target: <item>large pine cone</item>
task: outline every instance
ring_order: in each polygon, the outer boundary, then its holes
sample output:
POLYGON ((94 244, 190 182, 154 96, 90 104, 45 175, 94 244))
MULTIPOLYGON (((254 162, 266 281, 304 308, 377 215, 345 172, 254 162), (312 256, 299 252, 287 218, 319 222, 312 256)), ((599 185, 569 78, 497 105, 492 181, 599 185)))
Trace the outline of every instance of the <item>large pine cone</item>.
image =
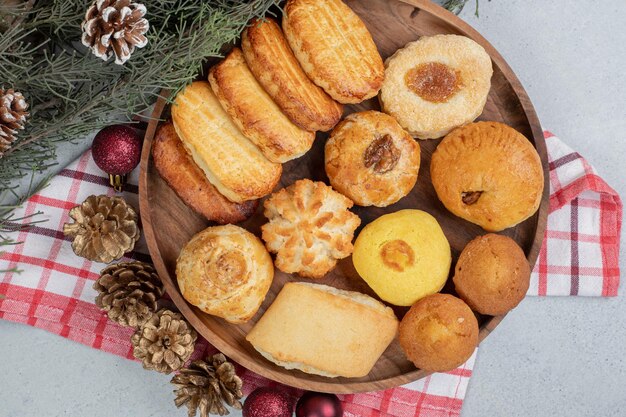
POLYGON ((16 139, 17 130, 22 130, 29 114, 27 111, 28 105, 22 94, 11 89, 5 90, 0 87, 0 159, 3 155, 10 147, 16 139))
POLYGON ((109 197, 105 195, 96 196, 91 195, 82 204, 71 209, 69 215, 76 223, 65 223, 63 230, 64 234, 74 239, 72 243, 72 248, 77 255, 97 262, 107 263, 120 258, 127 252, 132 250, 140 235, 137 219, 137 215, 133 208, 120 197, 109 197))
POLYGON ((124 326, 139 327, 152 317, 157 309, 157 302, 163 294, 164 290, 161 282, 152 265, 141 262, 131 262, 127 263, 120 263, 109 266, 102 271, 99 279, 95 281, 93 288, 99 292, 95 301, 97 306, 106 311, 110 319, 124 326))
POLYGON ((81 40, 84 45, 92 49, 94 55, 104 60, 108 60, 111 55, 115 55, 115 63, 121 65, 129 59, 135 48, 144 48, 147 44, 148 40, 145 35, 149 28, 149 23, 144 17, 146 13, 146 8, 143 4, 131 2, 130 0, 95 0, 88 9, 81 27, 83 34, 81 40))
POLYGON ((226 360, 225 356, 220 353, 209 357, 205 360, 199 360, 192 362, 190 366, 181 370, 179 374, 173 377, 171 381, 178 388, 174 391, 176 395, 175 403, 177 407, 187 405, 189 417, 195 416, 198 409, 201 417, 207 417, 211 414, 225 415, 230 413, 223 404, 224 402, 235 409, 241 409, 243 404, 239 401, 242 397, 242 380, 236 375, 234 365, 226 360))
POLYGON ((193 352, 197 335, 181 315, 168 310, 162 309, 155 314, 132 336, 131 341, 134 347, 133 353, 136 358, 141 360, 145 369, 152 369, 165 374, 180 369, 189 358, 193 352))

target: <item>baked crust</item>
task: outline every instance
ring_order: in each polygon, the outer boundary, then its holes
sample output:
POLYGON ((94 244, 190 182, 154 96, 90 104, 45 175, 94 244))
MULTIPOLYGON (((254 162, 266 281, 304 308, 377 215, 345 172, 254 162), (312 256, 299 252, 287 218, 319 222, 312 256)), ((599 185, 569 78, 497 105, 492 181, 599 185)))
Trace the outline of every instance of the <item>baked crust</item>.
POLYGON ((348 115, 332 132, 325 146, 325 169, 333 188, 350 198, 358 205, 385 207, 398 201, 412 190, 417 180, 420 163, 420 146, 391 116, 375 111, 365 111, 348 115))
POLYGON ((222 224, 240 222, 248 218, 255 212, 258 205, 258 200, 249 201, 239 204, 230 201, 218 192, 216 188, 210 183, 202 171, 193 161, 180 140, 171 122, 167 122, 160 125, 157 129, 152 147, 152 154, 155 166, 161 176, 176 193, 186 205, 209 220, 222 224))
POLYGON ((264 203, 264 214, 270 221, 262 226, 262 237, 269 251, 276 254, 276 267, 285 273, 296 273, 302 276, 312 278, 321 278, 336 266, 337 260, 345 258, 353 252, 352 241, 355 229, 360 225, 360 218, 348 210, 353 205, 352 201, 321 182, 314 182, 308 179, 303 179, 271 195, 264 203))
POLYGON ((504 314, 517 306, 525 296, 529 288, 531 271, 530 266, 523 251, 515 241, 506 236, 494 234, 488 234, 476 238, 467 244, 461 253, 455 269, 455 274, 453 280, 457 293, 472 309, 482 314, 491 315, 497 315, 504 314))
POLYGON ((478 225, 489 231, 498 231, 514 226, 532 216, 537 210, 540 204, 544 185, 543 171, 539 155, 528 139, 514 129, 504 124, 496 122, 477 122, 454 130, 443 139, 433 154, 431 161, 431 179, 436 192, 441 201, 453 214, 478 225))
POLYGON ((343 112, 343 106, 335 101, 309 79, 301 67, 286 41, 281 29, 274 19, 268 17, 264 20, 255 20, 243 31, 241 43, 246 62, 255 77, 269 95, 289 118, 294 123, 303 129, 310 131, 327 131, 333 128, 340 120, 343 112))
POLYGON ((493 72, 491 60, 484 48, 470 38, 456 35, 438 35, 434 36, 424 36, 400 49, 385 61, 385 77, 379 97, 383 111, 391 115, 412 135, 421 139, 437 138, 445 135, 455 128, 474 121, 483 111, 491 85, 491 77, 493 72), (450 71, 456 85, 445 85, 445 81, 451 81, 438 72, 432 72, 428 81, 432 82, 439 74, 440 80, 430 87, 441 89, 433 92, 443 93, 441 100, 430 101, 431 97, 424 98, 410 88, 406 78, 409 72, 421 66, 432 64, 446 68, 450 71))
POLYGON ((293 124, 257 81, 248 67, 240 49, 235 47, 224 60, 211 68, 208 78, 213 91, 223 107, 240 130, 248 139, 258 147, 266 158, 272 162, 283 163, 301 156, 310 149, 315 138, 315 133, 303 129, 293 124))
POLYGON ((359 103, 376 95, 381 87, 384 76, 384 65, 369 31, 361 19, 346 5, 340 0, 289 0, 284 8, 282 25, 285 36, 298 61, 305 72, 313 82, 324 89, 332 98, 341 103, 359 103))
POLYGON ((187 151, 191 154, 195 163, 201 168, 211 183, 217 188, 219 192, 231 201, 239 203, 260 198, 270 193, 279 181, 282 171, 282 165, 268 161, 260 150, 242 134, 219 103, 208 82, 195 81, 177 95, 171 110, 174 127, 187 151))

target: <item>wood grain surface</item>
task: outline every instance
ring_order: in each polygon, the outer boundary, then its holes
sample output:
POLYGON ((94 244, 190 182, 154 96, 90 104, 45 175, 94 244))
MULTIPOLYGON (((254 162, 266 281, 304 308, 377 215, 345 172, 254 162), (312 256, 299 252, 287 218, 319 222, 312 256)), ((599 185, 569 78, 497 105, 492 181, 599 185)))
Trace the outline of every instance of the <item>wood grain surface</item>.
MULTIPOLYGON (((166 289, 176 305, 198 332, 229 357, 243 366, 268 378, 303 389, 337 393, 349 393, 380 390, 400 385, 425 377, 428 373, 415 368, 405 357, 397 341, 391 344, 368 375, 362 378, 327 378, 281 368, 266 360, 245 340, 245 335, 271 303, 285 282, 304 279, 277 271, 273 284, 260 310, 250 322, 243 325, 234 325, 203 313, 185 301, 178 290, 174 270, 180 249, 193 235, 210 224, 186 206, 159 176, 151 160, 151 144, 159 119, 167 117, 166 99, 159 99, 144 139, 140 178, 140 208, 144 232, 153 261, 166 289)), ((444 33, 465 35, 480 43, 492 58, 494 65, 491 91, 484 111, 479 120, 491 120, 506 123, 524 134, 536 147, 544 167, 545 187, 541 207, 534 216, 517 226, 502 232, 517 241, 524 250, 532 266, 536 262, 543 238, 547 219, 549 190, 547 153, 541 127, 531 102, 518 79, 499 53, 478 33, 459 18, 428 0, 346 0, 347 4, 362 18, 370 31, 383 58, 387 58, 399 48, 421 36, 444 33)), ((468 241, 486 232, 479 227, 454 216, 445 209, 438 199, 430 180, 430 158, 440 140, 420 141, 422 157, 417 184, 409 195, 388 208, 353 208, 363 221, 361 227, 383 214, 406 208, 424 209, 438 219, 450 243, 454 262, 468 241)), ((314 146, 306 155, 285 165, 278 189, 289 185, 302 177, 329 183, 324 170, 323 149, 328 134, 318 133, 314 146)), ((351 257, 340 261, 336 269, 317 282, 376 296, 353 268, 351 257)), ((479 316, 481 342, 500 323, 504 316, 491 317, 479 316)), ((240 225, 258 235, 262 224, 266 222, 261 206, 252 218, 240 225)), ((346 106, 344 115, 367 109, 380 109, 376 98, 357 105, 346 106)), ((395 308, 397 315, 402 318, 407 308, 395 308)), ((450 279, 443 291, 453 293, 450 279)))

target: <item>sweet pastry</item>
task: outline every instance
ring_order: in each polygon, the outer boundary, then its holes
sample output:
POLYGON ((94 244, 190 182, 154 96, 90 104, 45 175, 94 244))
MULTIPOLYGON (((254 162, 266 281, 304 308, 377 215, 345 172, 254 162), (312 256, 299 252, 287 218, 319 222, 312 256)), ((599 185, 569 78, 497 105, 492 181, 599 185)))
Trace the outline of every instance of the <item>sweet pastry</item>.
POLYGON ((494 122, 478 122, 457 129, 446 136, 434 152, 431 161, 431 176, 433 185, 440 200, 453 214, 478 225, 488 231, 498 231, 514 226, 532 216, 539 208, 544 186, 544 178, 540 157, 530 142, 520 133, 505 124, 494 122))
POLYGON ((174 127, 187 151, 191 154, 194 161, 203 171, 209 180, 218 190, 223 195, 231 201, 238 203, 259 198, 269 194, 279 181, 282 171, 282 165, 269 161, 256 146, 242 134, 223 109, 212 91, 208 82, 197 81, 188 86, 177 95, 171 109, 174 127))
POLYGON ((303 129, 293 124, 261 86, 250 71, 240 49, 235 47, 224 60, 211 68, 208 79, 215 94, 223 107, 243 134, 260 149, 264 156, 269 160, 276 163, 283 163, 301 156, 310 149, 315 138, 315 133, 303 129))
POLYGON ((264 299, 272 283, 274 270, 271 258, 261 241, 251 233, 240 227, 232 225, 210 227, 198 233, 183 247, 177 260, 176 271, 177 280, 181 293, 186 300, 208 314, 220 317, 232 323, 244 323, 254 316, 264 299))
POLYGON ((357 292, 346 291, 323 285, 299 282, 290 282, 285 285, 272 304, 249 333, 246 338, 265 358, 287 369, 298 369, 304 372, 329 377, 361 377, 367 375, 397 333, 398 321, 391 308, 368 296, 357 292))
POLYGON ((451 254, 450 245, 436 219, 426 212, 419 210, 402 210, 380 217, 363 228, 356 240, 352 259, 357 272, 377 294, 383 300, 399 306, 410 306, 418 300, 441 290, 448 278, 451 262, 451 254))
POLYGON ((289 0, 284 7, 282 26, 286 39, 303 69, 313 82, 324 89, 332 98, 341 103, 358 103, 376 95, 381 87, 384 76, 384 66, 371 35, 362 20, 346 5, 340 0, 289 0))
POLYGON ((456 291, 459 295, 473 310, 486 315, 498 315, 506 313, 518 305, 525 296, 528 290, 530 281, 530 266, 523 251, 514 240, 506 236, 494 234, 488 234, 476 238, 467 244, 460 256, 456 266, 453 280, 456 291))
POLYGON ((321 182, 314 182, 308 179, 302 179, 272 195, 264 204, 264 214, 270 221, 262 226, 262 237, 269 251, 276 254, 276 267, 285 273, 296 273, 302 276, 312 278, 320 278, 335 267, 338 259, 342 259, 350 255, 353 249, 352 240, 355 230, 360 224, 359 216, 347 210, 353 205, 352 201, 321 182))
POLYGON ((333 188, 350 198, 358 205, 384 207, 396 202, 409 193, 416 183, 420 162, 420 147, 406 131, 391 116, 375 111, 365 111, 348 115, 332 132, 325 146, 325 169, 333 188))
POLYGON ((289 46, 278 24, 271 17, 264 20, 255 20, 243 31, 241 43, 244 56, 250 69, 260 84, 293 123, 308 131, 327 131, 333 128, 340 120, 343 112, 343 106, 335 101, 309 79, 301 67, 289 46))
POLYGON ((437 138, 443 136, 456 127, 472 122, 482 113, 490 89, 493 70, 491 60, 484 48, 470 38, 456 35, 437 35, 435 36, 424 36, 400 49, 386 60, 385 78, 379 96, 383 111, 395 117, 410 134, 421 139, 437 138))
POLYGON ((247 201, 240 204, 231 202, 217 191, 184 148, 171 122, 160 124, 157 130, 152 147, 152 154, 155 166, 161 176, 176 193, 184 203, 210 221, 214 221, 220 224, 241 222, 249 217, 255 212, 258 205, 258 200, 247 201))
POLYGON ((416 367, 426 371, 437 372, 445 372, 456 368, 468 360, 473 353, 478 343, 479 328, 476 318, 469 307, 460 299, 448 294, 434 294, 420 300, 412 306, 402 320, 399 327, 399 342, 408 359, 414 363, 416 367))

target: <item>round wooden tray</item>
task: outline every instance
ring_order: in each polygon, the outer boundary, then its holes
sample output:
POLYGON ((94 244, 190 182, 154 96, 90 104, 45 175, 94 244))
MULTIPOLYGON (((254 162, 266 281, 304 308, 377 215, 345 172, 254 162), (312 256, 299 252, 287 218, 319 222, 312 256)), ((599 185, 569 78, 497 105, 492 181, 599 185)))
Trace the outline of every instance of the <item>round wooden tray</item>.
MULTIPOLYGON (((252 371, 279 382, 304 389, 337 393, 350 393, 386 389, 425 377, 429 373, 417 369, 405 357, 396 339, 387 349, 369 374, 362 378, 327 378, 279 367, 263 358, 244 338, 247 333, 271 303, 285 282, 304 279, 277 271, 271 289, 259 311, 251 321, 243 325, 232 325, 223 320, 203 313, 185 301, 178 290, 175 275, 176 260, 182 246, 195 234, 210 224, 186 206, 160 177, 153 165, 150 150, 158 119, 166 115, 166 101, 159 99, 147 130, 143 147, 140 178, 140 209, 144 232, 153 261, 167 291, 181 312, 201 335, 232 359, 252 371)), ((529 98, 514 73, 501 56, 483 37, 462 20, 428 0, 346 0, 347 4, 362 18, 373 36, 383 59, 419 36, 445 33, 465 35, 480 43, 490 55, 494 64, 491 93, 480 120, 500 121, 514 127, 534 143, 542 160, 546 184, 541 206, 537 214, 516 227, 502 232, 517 241, 525 251, 532 266, 536 261, 545 231, 548 203, 548 166, 546 149, 541 127, 529 98)), ((479 227, 454 216, 445 209, 438 199, 432 186, 429 173, 431 155, 440 140, 421 141, 422 159, 417 184, 410 194, 399 202, 385 209, 355 207, 354 211, 361 217, 363 226, 383 214, 406 208, 418 208, 433 214, 441 225, 451 245, 454 261, 469 240, 486 232, 479 227)), ((306 177, 328 183, 324 170, 323 147, 328 134, 318 133, 314 146, 305 156, 285 164, 279 188, 292 184, 295 180, 306 177)), ((351 258, 346 258, 319 283, 375 295, 354 270, 351 258)), ((492 317, 479 316, 481 341, 498 325, 504 316, 492 317)), ((260 207, 253 217, 241 225, 259 236, 260 226, 266 221, 260 207)), ((380 109, 375 98, 358 105, 346 106, 345 114, 366 109, 380 109)), ((394 308, 401 318, 407 308, 394 308)), ((448 284, 443 292, 454 292, 448 284)))

